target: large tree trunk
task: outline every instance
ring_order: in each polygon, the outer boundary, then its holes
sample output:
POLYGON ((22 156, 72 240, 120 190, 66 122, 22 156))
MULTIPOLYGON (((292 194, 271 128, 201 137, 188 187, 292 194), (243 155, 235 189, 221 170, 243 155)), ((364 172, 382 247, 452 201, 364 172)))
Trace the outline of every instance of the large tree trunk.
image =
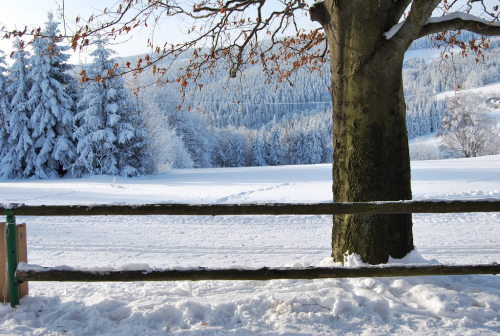
MULTIPOLYGON (((321 23, 325 29, 330 49, 332 78, 333 122, 334 127, 333 190, 335 202, 353 202, 411 200, 411 186, 409 152, 406 125, 406 110, 403 93, 402 68, 405 46, 395 47, 396 43, 388 43, 384 36, 387 8, 379 8, 380 0, 354 0, 350 1, 333 0, 315 4, 311 10, 311 18, 321 23)), ((411 215, 336 215, 334 219, 332 238, 332 256, 338 261, 342 261, 345 254, 359 253, 362 260, 371 264, 386 263, 389 257, 401 258, 413 249, 412 226, 411 215)))

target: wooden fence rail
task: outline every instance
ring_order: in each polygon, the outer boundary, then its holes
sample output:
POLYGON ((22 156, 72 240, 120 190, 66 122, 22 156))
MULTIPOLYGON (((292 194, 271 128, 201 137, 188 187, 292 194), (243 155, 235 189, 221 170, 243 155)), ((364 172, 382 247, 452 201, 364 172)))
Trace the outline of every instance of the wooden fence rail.
MULTIPOLYGON (((287 203, 257 204, 153 204, 127 205, 30 205, 6 203, 0 205, 7 215, 8 232, 14 232, 15 216, 78 216, 125 215, 207 215, 211 216, 232 215, 309 215, 366 214, 438 213, 493 212, 500 212, 500 199, 480 199, 478 200, 443 200, 343 203, 291 204, 287 203)), ((147 270, 94 272, 53 268, 31 267, 25 264, 18 268, 16 253, 15 239, 8 239, 13 243, 8 243, 9 265, 9 282, 10 302, 12 306, 19 304, 19 283, 25 281, 71 281, 80 282, 123 281, 238 280, 305 279, 332 278, 379 277, 437 275, 500 274, 500 266, 496 264, 486 265, 464 265, 454 266, 436 265, 414 266, 382 266, 347 268, 265 268, 249 270, 245 269, 216 269, 202 268, 182 270, 147 270)))
POLYGON ((231 280, 254 280, 261 281, 277 279, 315 279, 338 278, 379 277, 397 277, 441 275, 500 274, 500 264, 488 264, 486 265, 466 265, 462 266, 450 265, 400 266, 382 266, 346 268, 336 267, 279 268, 241 269, 220 269, 200 268, 180 270, 171 269, 163 270, 151 270, 92 271, 60 269, 56 268, 43 268, 36 270, 24 269, 22 265, 16 272, 16 277, 21 281, 53 281, 76 282, 115 282, 152 281, 174 281, 231 280))
POLYGON ((445 201, 441 200, 419 201, 370 202, 348 203, 317 203, 313 204, 295 203, 245 204, 151 204, 125 205, 35 205, 13 204, 0 204, 0 208, 9 209, 17 216, 86 216, 109 215, 206 215, 214 216, 227 215, 305 215, 348 214, 381 214, 426 213, 454 213, 477 212, 500 212, 500 199, 481 199, 477 200, 457 200, 445 201))

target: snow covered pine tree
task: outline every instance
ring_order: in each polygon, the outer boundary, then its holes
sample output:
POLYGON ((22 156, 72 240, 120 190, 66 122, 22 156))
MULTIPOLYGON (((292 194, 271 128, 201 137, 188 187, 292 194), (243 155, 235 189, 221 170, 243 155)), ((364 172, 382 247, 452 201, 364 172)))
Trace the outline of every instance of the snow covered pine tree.
POLYGON ((58 22, 53 21, 53 14, 49 13, 45 28, 40 37, 37 37, 33 43, 33 54, 30 61, 29 77, 31 81, 31 87, 27 104, 31 114, 32 137, 34 149, 28 158, 30 167, 32 166, 33 171, 25 171, 25 174, 33 175, 43 178, 65 174, 73 162, 76 152, 72 137, 72 121, 74 116, 72 109, 73 102, 72 97, 65 92, 65 87, 73 79, 65 72, 73 67, 65 62, 71 57, 63 52, 70 48, 57 45, 59 38, 58 22))
POLYGON ((120 72, 111 56, 113 51, 107 48, 107 41, 100 38, 96 43, 97 49, 90 54, 95 57, 93 62, 86 71, 86 76, 93 79, 85 81, 82 95, 77 105, 79 110, 74 119, 75 128, 74 137, 77 141, 77 149, 78 157, 73 166, 72 170, 74 177, 80 177, 84 175, 107 175, 136 176, 146 174, 150 156, 146 150, 147 133, 143 127, 143 121, 136 103, 130 96, 130 92, 125 88, 125 81, 119 76, 120 72))
POLYGON ((1 156, 0 179, 9 179, 26 178, 30 176, 33 169, 33 164, 32 159, 35 155, 33 145, 34 143, 31 137, 31 123, 30 119, 32 114, 28 107, 28 95, 31 85, 28 76, 27 66, 29 53, 23 50, 19 40, 15 40, 14 45, 15 50, 12 55, 14 62, 11 67, 7 79, 7 84, 5 89, 7 96, 8 104, 5 111, 5 122, 6 141, 1 152, 1 156))

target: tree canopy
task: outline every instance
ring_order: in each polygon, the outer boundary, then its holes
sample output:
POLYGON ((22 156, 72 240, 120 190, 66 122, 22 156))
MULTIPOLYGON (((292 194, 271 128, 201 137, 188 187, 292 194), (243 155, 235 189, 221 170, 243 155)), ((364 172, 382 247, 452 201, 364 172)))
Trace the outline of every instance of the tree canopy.
MULTIPOLYGON (((330 46, 325 43, 327 35, 323 24, 325 20, 336 20, 331 14, 340 15, 345 11, 342 0, 312 2, 304 0, 276 1, 266 0, 209 0, 190 2, 147 0, 121 0, 111 8, 107 8, 89 18, 76 18, 82 27, 71 36, 73 49, 86 46, 92 41, 92 35, 106 33, 113 37, 132 34, 140 29, 150 29, 152 37, 145 42, 152 52, 134 64, 127 64, 129 72, 140 72, 148 67, 164 81, 177 80, 182 87, 186 87, 188 81, 196 81, 204 73, 212 73, 218 63, 224 63, 230 77, 235 77, 245 64, 261 64, 269 79, 274 78, 279 82, 287 82, 294 70, 305 67, 318 71, 318 65, 328 54, 330 46), (169 43, 169 34, 161 33, 159 28, 166 18, 178 18, 188 26, 184 43, 169 43), (161 59, 174 59, 183 52, 191 53, 191 59, 181 76, 167 76, 169 68, 156 66, 161 59), (310 21, 317 21, 321 26, 311 26, 310 21), (338 7, 338 12, 332 11, 328 7, 338 7)), ((444 32, 466 30, 485 36, 500 35, 498 4, 482 0, 435 0, 431 1, 401 0, 354 1, 359 10, 366 8, 384 18, 378 36, 405 51, 416 38, 432 35, 441 46, 459 47, 464 54, 472 50, 481 58, 481 49, 488 46, 487 39, 475 40, 465 43, 457 38, 455 33, 447 36, 444 32)))
MULTIPOLYGON (((261 64, 268 77, 269 84, 274 78, 278 83, 291 82, 290 77, 296 69, 307 67, 312 70, 320 70, 318 65, 329 55, 329 45, 325 43, 327 34, 322 23, 326 19, 335 20, 324 12, 327 6, 337 6, 342 13, 342 0, 320 1, 315 2, 304 0, 276 1, 268 0, 206 0, 191 2, 180 2, 168 0, 119 0, 111 7, 102 9, 90 17, 78 17, 74 20, 80 29, 64 37, 71 39, 71 46, 75 49, 87 47, 96 35, 107 35, 112 38, 134 34, 140 30, 149 29, 152 37, 143 42, 149 47, 151 52, 144 57, 138 58, 135 64, 128 63, 125 72, 138 73, 149 67, 161 82, 176 81, 185 88, 190 80, 195 82, 205 73, 213 73, 218 64, 224 63, 230 77, 235 77, 246 64, 261 64), (169 42, 170 34, 159 29, 173 29, 167 24, 169 18, 180 20, 186 28, 184 42, 169 42), (190 62, 179 72, 157 64, 163 60, 168 59, 173 60, 185 51, 191 53, 190 62), (316 21, 322 25, 311 26, 310 21, 316 21)), ((379 35, 405 51, 416 38, 431 35, 441 47, 459 47, 464 55, 472 50, 481 58, 481 49, 489 47, 487 39, 475 40, 466 43, 457 38, 456 34, 447 35, 446 32, 466 30, 485 36, 500 35, 499 6, 490 1, 480 0, 436 0, 428 1, 404 0, 367 1, 356 1, 359 9, 368 8, 378 15, 384 17, 382 30, 379 35)), ((26 26, 23 31, 3 29, 5 38, 20 37, 24 35, 43 36, 41 29, 28 30, 26 26)))

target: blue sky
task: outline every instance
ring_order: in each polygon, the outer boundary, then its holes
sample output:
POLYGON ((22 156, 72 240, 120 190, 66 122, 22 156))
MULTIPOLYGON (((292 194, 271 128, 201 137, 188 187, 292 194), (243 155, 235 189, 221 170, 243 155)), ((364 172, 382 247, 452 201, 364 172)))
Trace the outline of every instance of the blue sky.
MULTIPOLYGON (((24 29, 24 25, 30 28, 42 27, 47 20, 47 13, 51 10, 56 18, 61 14, 57 10, 62 7, 63 0, 2 0, 0 15, 0 26, 5 26, 9 29, 24 29)), ((64 3, 66 21, 69 35, 74 25, 71 24, 79 14, 84 19, 89 17, 93 13, 97 13, 107 7, 109 8, 116 4, 117 0, 67 0, 64 3)), ((128 41, 125 43, 120 43, 110 47, 118 52, 119 56, 135 55, 141 53, 147 52, 146 42, 150 35, 147 31, 135 32, 130 40, 124 39, 119 42, 128 41)), ((171 27, 163 25, 161 33, 171 39, 176 36, 171 32, 177 32, 180 40, 179 30, 180 32, 179 23, 172 20, 171 27)), ((0 40, 0 49, 9 55, 12 49, 12 40, 0 40)), ((76 53, 72 56, 71 63, 85 62, 86 56, 90 62, 90 57, 85 54, 76 53)), ((59 28, 64 32, 62 23, 59 28)), ((157 41, 161 36, 156 36, 157 41)), ((61 21, 58 17, 57 21, 61 21)))

